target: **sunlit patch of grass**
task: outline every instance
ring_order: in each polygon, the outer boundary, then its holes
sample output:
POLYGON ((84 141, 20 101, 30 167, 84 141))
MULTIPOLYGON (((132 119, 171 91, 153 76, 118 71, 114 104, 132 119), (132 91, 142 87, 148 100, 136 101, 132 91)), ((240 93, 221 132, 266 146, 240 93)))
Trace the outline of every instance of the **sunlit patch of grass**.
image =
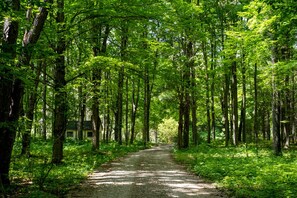
POLYGON ((274 157, 271 147, 264 145, 241 145, 237 147, 227 147, 227 148, 217 145, 212 145, 202 144, 196 148, 175 152, 175 158, 182 163, 184 162, 192 167, 190 168, 198 175, 215 182, 220 186, 228 190, 233 196, 238 197, 294 197, 297 193, 297 165, 296 150, 289 150, 285 151, 283 157, 274 157))
POLYGON ((32 141, 31 148, 31 157, 20 156, 19 154, 21 147, 20 142, 16 142, 12 159, 11 170, 11 176, 12 182, 18 186, 17 192, 19 197, 37 197, 42 194, 45 197, 61 197, 87 177, 87 175, 102 164, 124 155, 130 152, 136 151, 142 148, 141 144, 126 146, 121 146, 116 143, 102 144, 99 151, 92 151, 90 142, 84 142, 66 141, 64 145, 64 156, 63 163, 59 165, 54 165, 51 163, 52 143, 51 141, 44 141, 36 139, 32 141))

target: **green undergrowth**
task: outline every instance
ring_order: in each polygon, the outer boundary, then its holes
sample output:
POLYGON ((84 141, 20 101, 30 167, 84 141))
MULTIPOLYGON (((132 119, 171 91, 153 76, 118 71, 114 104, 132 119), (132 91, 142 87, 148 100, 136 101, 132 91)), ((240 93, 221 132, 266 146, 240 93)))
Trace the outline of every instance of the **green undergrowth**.
POLYGON ((186 150, 176 150, 174 155, 177 161, 188 165, 197 175, 214 182, 227 191, 232 196, 244 198, 244 197, 273 198, 296 197, 297 193, 297 151, 294 149, 284 151, 283 156, 279 157, 274 156, 271 147, 271 143, 267 143, 256 147, 255 145, 243 145, 236 147, 224 147, 218 144, 213 145, 202 144, 197 147, 186 150))
POLYGON ((116 158, 123 156, 128 153, 137 151, 143 148, 141 143, 128 146, 121 146, 115 143, 105 144, 101 144, 100 151, 91 151, 92 146, 90 142, 77 142, 69 140, 64 143, 64 156, 63 163, 58 165, 53 165, 51 162, 52 146, 52 141, 33 140, 31 144, 31 156, 29 157, 20 156, 21 144, 20 142, 16 142, 12 159, 10 174, 13 186, 13 193, 17 193, 17 197, 63 197, 68 191, 72 189, 83 180, 87 177, 87 175, 102 164, 115 159, 116 158))

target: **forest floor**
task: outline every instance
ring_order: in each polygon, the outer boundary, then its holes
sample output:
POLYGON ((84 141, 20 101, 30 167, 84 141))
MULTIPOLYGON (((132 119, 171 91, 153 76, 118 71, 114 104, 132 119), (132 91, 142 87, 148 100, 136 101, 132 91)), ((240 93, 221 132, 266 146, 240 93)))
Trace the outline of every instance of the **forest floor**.
POLYGON ((89 176, 79 187, 69 193, 66 197, 70 198, 85 197, 98 198, 102 197, 107 198, 138 198, 159 197, 157 198, 174 197, 184 198, 193 197, 207 197, 211 198, 222 197, 227 197, 225 194, 217 189, 214 184, 209 183, 194 175, 186 171, 184 167, 176 163, 172 157, 171 151, 173 147, 167 146, 159 146, 137 152, 112 162, 103 165, 89 176))

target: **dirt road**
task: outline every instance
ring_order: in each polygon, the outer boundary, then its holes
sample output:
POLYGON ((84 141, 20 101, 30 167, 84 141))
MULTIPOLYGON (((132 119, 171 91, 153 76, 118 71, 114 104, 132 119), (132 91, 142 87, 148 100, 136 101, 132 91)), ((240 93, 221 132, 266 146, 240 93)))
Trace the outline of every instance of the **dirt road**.
POLYGON ((180 198, 207 197, 213 198, 218 197, 226 197, 212 185, 205 182, 196 176, 186 172, 184 168, 173 161, 170 152, 171 148, 168 146, 160 146, 134 153, 129 155, 124 158, 108 164, 103 165, 99 170, 95 172, 77 189, 69 193, 67 197, 71 197, 76 198, 80 197, 101 198, 157 198, 178 197, 180 198))

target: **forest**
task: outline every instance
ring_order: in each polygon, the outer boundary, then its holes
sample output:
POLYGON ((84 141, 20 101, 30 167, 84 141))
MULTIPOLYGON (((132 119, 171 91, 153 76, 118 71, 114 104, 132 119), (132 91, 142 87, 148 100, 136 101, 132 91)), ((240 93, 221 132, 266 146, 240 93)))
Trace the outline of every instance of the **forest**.
MULTIPOLYGON (((50 176, 56 166, 66 170, 76 156, 78 164, 86 153, 91 153, 84 162, 88 162, 86 173, 101 160, 106 161, 134 150, 150 147, 154 142, 176 144, 176 159, 190 165, 200 175, 215 181, 220 181, 224 187, 235 191, 235 195, 241 197, 245 193, 257 198, 257 193, 239 192, 233 189, 245 186, 253 191, 264 188, 258 182, 256 170, 244 179, 231 181, 231 176, 223 172, 233 168, 237 171, 244 163, 261 163, 251 169, 270 164, 267 169, 282 169, 286 170, 279 180, 281 192, 278 197, 292 197, 296 191, 296 177, 292 168, 297 165, 296 152, 297 97, 295 74, 297 70, 297 2, 293 0, 84 0, 1 0, 0 5, 0 28, 2 33, 0 41, 0 192, 7 193, 15 185, 34 183, 42 190, 59 174, 50 176), (238 167, 228 165, 237 154, 249 158, 237 163, 238 167), (216 154, 221 157, 226 169, 217 170, 216 154), (228 152, 230 158, 224 157, 222 152, 228 152), (97 157, 102 157, 96 162, 92 161, 97 157), (198 171, 197 164, 202 167, 198 171)), ((275 180, 276 175, 266 178, 265 182, 275 180)), ((238 178, 244 173, 233 176, 238 178)))

